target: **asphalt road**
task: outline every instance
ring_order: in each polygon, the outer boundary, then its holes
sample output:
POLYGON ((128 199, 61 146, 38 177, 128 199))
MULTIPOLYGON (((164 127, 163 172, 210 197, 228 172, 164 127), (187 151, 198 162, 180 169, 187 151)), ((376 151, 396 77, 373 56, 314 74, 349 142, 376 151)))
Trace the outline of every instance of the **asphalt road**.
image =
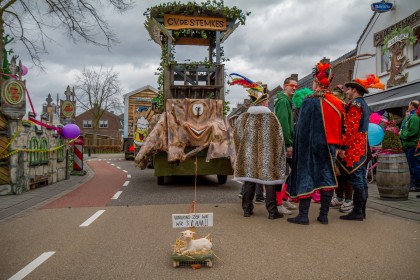
POLYGON ((197 212, 214 212, 214 226, 209 228, 197 228, 198 235, 203 236, 210 233, 212 237, 216 256, 213 267, 195 270, 190 267, 172 268, 171 248, 182 229, 172 229, 171 214, 186 213, 194 197, 194 178, 184 178, 163 186, 158 186, 151 170, 141 171, 133 168, 133 162, 115 159, 108 162, 92 162, 92 167, 102 166, 98 172, 105 184, 92 186, 100 191, 109 182, 108 190, 122 191, 117 199, 112 199, 110 191, 108 200, 102 207, 61 207, 36 210, 0 225, 0 279, 8 279, 15 275, 27 275, 25 279, 250 279, 420 279, 419 259, 420 253, 420 223, 384 214, 368 208, 368 219, 362 222, 341 221, 337 210, 331 210, 329 225, 321 225, 316 220, 319 204, 311 205, 309 226, 288 224, 285 219, 268 220, 264 205, 256 205, 255 215, 250 218, 243 218, 238 196, 240 184, 231 180, 225 185, 217 185, 215 176, 208 176, 198 180, 197 199, 197 212), (88 222, 99 211, 100 215, 88 222), (115 164, 110 168, 102 164, 115 164), (45 257, 42 262, 40 256, 45 257))

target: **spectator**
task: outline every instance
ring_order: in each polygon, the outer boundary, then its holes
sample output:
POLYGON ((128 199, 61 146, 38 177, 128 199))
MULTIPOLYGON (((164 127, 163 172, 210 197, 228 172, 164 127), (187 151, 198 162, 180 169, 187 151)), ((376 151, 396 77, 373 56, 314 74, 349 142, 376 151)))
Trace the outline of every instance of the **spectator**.
MULTIPOLYGON (((297 80, 293 77, 289 77, 284 80, 283 88, 284 90, 277 93, 277 97, 275 101, 274 108, 275 113, 281 125, 283 133, 286 150, 286 161, 290 168, 291 164, 293 150, 292 145, 293 145, 294 123, 294 113, 292 99, 295 93, 298 88, 297 80)), ((286 214, 291 214, 290 209, 296 209, 296 206, 289 201, 285 193, 287 187, 280 185, 276 186, 277 202, 279 212, 286 214)))
MULTIPOLYGON (((335 190, 336 196, 332 199, 330 207, 339 208, 340 212, 344 213, 348 213, 352 211, 353 207, 353 193, 352 186, 345 181, 341 175, 340 170, 336 162, 336 174, 338 186, 335 190)), ((343 101, 347 100, 347 97, 345 93, 346 89, 343 85, 337 85, 332 91, 333 95, 334 95, 343 101)))
POLYGON ((403 122, 401 127, 400 136, 402 143, 403 149, 406 155, 409 167, 410 173, 410 191, 415 192, 420 192, 420 161, 418 157, 415 157, 415 152, 418 142, 420 138, 420 117, 417 113, 419 106, 419 101, 411 101, 409 105, 409 109, 406 114, 406 117, 403 122))

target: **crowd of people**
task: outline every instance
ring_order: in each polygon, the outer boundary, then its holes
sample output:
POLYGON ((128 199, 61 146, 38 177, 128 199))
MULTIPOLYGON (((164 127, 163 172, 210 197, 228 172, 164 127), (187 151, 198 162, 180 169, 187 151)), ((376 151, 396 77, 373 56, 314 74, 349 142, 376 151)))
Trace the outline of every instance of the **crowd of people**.
MULTIPOLYGON (((289 223, 309 225, 308 213, 312 201, 320 203, 319 214, 316 220, 322 224, 329 224, 328 215, 330 207, 339 208, 344 214, 339 219, 361 221, 366 220, 366 204, 368 196, 367 167, 371 150, 369 146, 368 133, 370 110, 363 96, 369 92, 369 88, 378 87, 378 77, 350 81, 331 90, 329 89, 334 76, 328 60, 323 59, 314 67, 312 91, 307 89, 300 100, 293 100, 299 90, 297 78, 293 75, 285 79, 282 91, 277 93, 273 113, 268 107, 267 86, 259 82, 255 83, 245 77, 241 76, 245 81, 238 82, 237 78, 232 84, 238 84, 246 87, 252 103, 248 110, 238 117, 234 125, 235 142, 237 157, 233 179, 244 182, 239 196, 242 200, 243 216, 248 217, 253 215, 254 203, 265 203, 269 219, 277 219, 290 214, 298 208, 297 216, 286 219, 289 223)), ((411 179, 411 191, 420 191, 420 110, 418 101, 413 101, 401 126, 400 136, 410 169, 411 179)))

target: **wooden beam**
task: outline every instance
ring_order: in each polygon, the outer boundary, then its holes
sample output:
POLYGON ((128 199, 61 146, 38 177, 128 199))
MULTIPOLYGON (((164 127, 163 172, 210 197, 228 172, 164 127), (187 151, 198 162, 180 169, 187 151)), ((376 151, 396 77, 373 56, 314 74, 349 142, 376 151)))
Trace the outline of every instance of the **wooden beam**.
POLYGON ((209 46, 210 42, 209 39, 199 38, 180 37, 175 41, 175 45, 190 45, 205 46, 209 46))

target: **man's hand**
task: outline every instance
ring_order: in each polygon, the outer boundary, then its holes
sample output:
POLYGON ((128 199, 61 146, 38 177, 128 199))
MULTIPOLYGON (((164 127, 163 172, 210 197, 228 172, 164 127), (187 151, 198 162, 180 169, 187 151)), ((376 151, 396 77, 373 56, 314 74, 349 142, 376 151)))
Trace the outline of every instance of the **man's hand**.
POLYGON ((288 147, 286 150, 286 157, 291 158, 292 158, 293 151, 293 147, 288 147))
POLYGON ((344 150, 338 150, 338 154, 340 158, 345 158, 346 154, 345 156, 346 151, 344 150))

